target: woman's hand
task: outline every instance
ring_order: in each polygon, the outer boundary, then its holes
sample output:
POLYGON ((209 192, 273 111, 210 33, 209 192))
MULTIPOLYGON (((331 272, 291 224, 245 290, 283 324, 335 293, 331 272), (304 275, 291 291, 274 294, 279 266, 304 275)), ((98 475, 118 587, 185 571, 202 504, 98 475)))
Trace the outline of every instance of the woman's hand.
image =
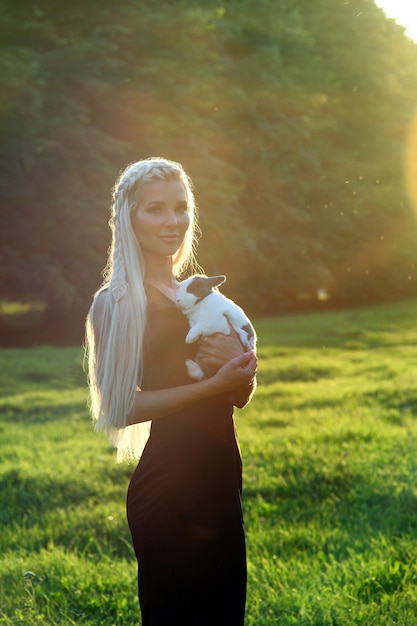
POLYGON ((202 337, 199 341, 199 347, 197 355, 197 359, 204 369, 206 367, 215 371, 235 357, 241 355, 245 352, 238 335, 232 328, 229 335, 225 335, 221 333, 217 333, 207 337, 202 337))
POLYGON ((254 383, 257 370, 257 360, 255 352, 253 350, 239 355, 233 358, 223 365, 214 376, 215 382, 220 386, 222 391, 233 391, 239 388, 250 388, 254 383))
POLYGON ((238 335, 235 330, 231 328, 230 335, 219 333, 200 339, 198 352, 196 356, 197 360, 209 376, 215 375, 215 382, 221 387, 220 391, 234 391, 234 405, 242 409, 249 402, 256 388, 257 357, 254 350, 245 351, 238 335))

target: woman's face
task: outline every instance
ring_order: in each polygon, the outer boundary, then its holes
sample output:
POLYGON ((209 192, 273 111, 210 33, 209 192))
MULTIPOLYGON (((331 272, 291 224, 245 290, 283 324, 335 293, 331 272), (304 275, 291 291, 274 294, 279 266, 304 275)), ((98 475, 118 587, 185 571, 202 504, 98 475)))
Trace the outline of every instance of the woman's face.
POLYGON ((132 227, 141 249, 144 254, 168 257, 176 253, 183 241, 186 232, 190 225, 190 215, 185 188, 181 181, 177 180, 159 181, 145 184, 140 193, 140 201, 138 207, 132 212, 131 219, 132 227))

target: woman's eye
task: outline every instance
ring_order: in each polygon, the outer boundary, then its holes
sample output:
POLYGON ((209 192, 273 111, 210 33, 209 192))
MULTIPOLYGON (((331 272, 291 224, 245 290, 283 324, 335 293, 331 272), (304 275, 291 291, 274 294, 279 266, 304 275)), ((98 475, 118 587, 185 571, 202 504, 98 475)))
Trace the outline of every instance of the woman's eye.
POLYGON ((179 213, 184 213, 188 212, 188 206, 186 205, 181 205, 175 210, 179 213))

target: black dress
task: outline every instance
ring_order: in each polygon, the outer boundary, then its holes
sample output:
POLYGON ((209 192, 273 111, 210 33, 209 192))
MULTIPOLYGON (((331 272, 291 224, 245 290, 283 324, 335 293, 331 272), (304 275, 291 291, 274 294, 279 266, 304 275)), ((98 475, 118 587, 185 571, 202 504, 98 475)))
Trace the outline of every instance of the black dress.
MULTIPOLYGON (((242 464, 233 421, 233 407, 230 396, 225 394, 198 402, 187 408, 153 422, 149 439, 130 483, 127 496, 127 515, 138 564, 139 599, 143 626, 243 626, 246 589, 246 564, 245 541, 241 506, 242 464)), ((148 328, 145 344, 143 390, 162 389, 195 382, 187 375, 184 360, 193 356, 196 346, 184 344, 189 327, 187 320, 171 301, 156 289, 148 287, 148 328)))

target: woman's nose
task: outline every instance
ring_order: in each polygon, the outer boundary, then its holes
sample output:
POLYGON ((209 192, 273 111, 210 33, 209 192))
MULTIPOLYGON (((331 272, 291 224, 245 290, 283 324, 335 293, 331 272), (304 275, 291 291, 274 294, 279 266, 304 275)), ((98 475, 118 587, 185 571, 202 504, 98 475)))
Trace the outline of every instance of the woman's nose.
POLYGON ((178 218, 176 213, 174 212, 176 211, 168 211, 166 215, 166 223, 170 225, 176 225, 178 222, 178 218))

